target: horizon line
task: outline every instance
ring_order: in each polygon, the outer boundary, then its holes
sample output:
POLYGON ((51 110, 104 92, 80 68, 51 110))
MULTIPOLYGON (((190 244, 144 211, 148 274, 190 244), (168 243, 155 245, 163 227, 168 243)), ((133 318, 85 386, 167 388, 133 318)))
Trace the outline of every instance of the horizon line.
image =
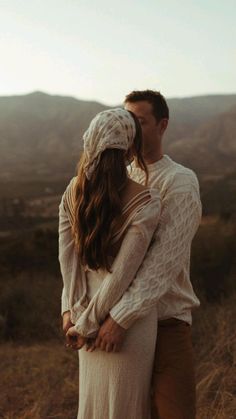
MULTIPOLYGON (((118 105, 118 103, 113 105, 102 102, 104 101, 100 101, 97 99, 86 99, 78 97, 73 95, 60 93, 49 93, 42 90, 34 90, 27 93, 21 93, 2 95, 0 93, 0 98, 7 98, 14 97, 27 96, 40 94, 42 95, 54 97, 60 97, 73 99, 78 101, 85 102, 97 103, 106 106, 114 106, 118 105)), ((168 100, 176 100, 191 99, 204 97, 225 96, 232 96, 236 95, 236 91, 231 93, 205 93, 187 96, 182 96, 164 97, 168 100)))

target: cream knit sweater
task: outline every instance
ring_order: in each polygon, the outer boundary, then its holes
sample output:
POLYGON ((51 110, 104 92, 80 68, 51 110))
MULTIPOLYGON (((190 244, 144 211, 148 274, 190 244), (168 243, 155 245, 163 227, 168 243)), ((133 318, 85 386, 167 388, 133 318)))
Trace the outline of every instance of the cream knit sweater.
MULTIPOLYGON (((201 203, 199 193, 199 186, 197 178, 193 171, 175 162, 165 154, 162 159, 148 166, 149 172, 149 186, 159 189, 162 202, 162 212, 159 224, 154 236, 155 240, 148 252, 134 280, 119 302, 111 309, 110 314, 115 321, 125 328, 129 328, 137 319, 146 315, 154 305, 158 305, 158 320, 165 319, 172 317, 183 320, 191 324, 192 322, 191 310, 199 305, 200 303, 193 290, 190 280, 190 257, 191 243, 199 225, 201 217, 201 203)), ((140 183, 144 183, 144 176, 141 170, 132 165, 130 173, 131 178, 140 183)))

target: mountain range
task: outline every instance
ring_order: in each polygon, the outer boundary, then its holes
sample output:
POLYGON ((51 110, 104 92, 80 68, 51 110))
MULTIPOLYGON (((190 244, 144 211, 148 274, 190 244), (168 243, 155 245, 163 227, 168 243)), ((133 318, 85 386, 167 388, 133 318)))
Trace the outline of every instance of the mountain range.
MULTIPOLYGON (((82 136, 95 114, 109 107, 97 102, 82 101, 72 97, 56 96, 40 92, 34 92, 24 95, 0 97, 0 161, 1 167, 0 182, 32 181, 55 182, 60 181, 64 182, 74 174, 82 147, 82 136)), ((230 179, 229 183, 234 186, 236 154, 236 94, 229 95, 211 95, 177 99, 175 98, 167 100, 170 111, 170 119, 168 128, 164 138, 164 152, 177 161, 195 170, 206 190, 209 190, 207 182, 230 179)))

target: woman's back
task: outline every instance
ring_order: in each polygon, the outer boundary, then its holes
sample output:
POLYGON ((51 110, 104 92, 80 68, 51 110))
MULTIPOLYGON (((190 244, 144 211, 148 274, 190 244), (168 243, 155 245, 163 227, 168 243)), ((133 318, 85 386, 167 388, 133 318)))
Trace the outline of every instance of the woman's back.
MULTIPOLYGON (((115 221, 114 226, 114 230, 112 236, 111 245, 109 249, 109 256, 114 258, 118 252, 127 229, 136 213, 142 209, 145 205, 149 203, 152 197, 151 193, 149 188, 140 184, 136 182, 131 179, 127 179, 126 185, 121 192, 120 195, 122 211, 119 217, 115 221)), ((70 183, 65 193, 64 205, 70 219, 72 226, 74 214, 75 194, 76 177, 74 177, 70 183)))
MULTIPOLYGON (((158 190, 146 187, 137 183, 130 179, 128 179, 125 186, 120 193, 121 205, 122 210, 121 214, 116 220, 107 256, 111 267, 117 256, 128 231, 132 224, 139 219, 139 226, 144 232, 146 228, 149 235, 150 233, 148 230, 152 229, 153 220, 159 212, 159 207, 160 203, 158 190)), ((107 270, 105 268, 93 269, 87 265, 82 268, 86 277, 87 287, 87 297, 89 301, 96 293, 107 274, 107 270)), ((74 209, 75 196, 76 176, 71 181, 66 190, 64 196, 64 208, 70 220, 71 227, 73 225, 74 209)), ((146 239, 142 240, 142 234, 139 241, 139 248, 145 246, 146 239)), ((131 251, 126 247, 123 253, 131 251)), ((129 277, 129 266, 127 266, 127 274, 129 277)), ((124 258, 127 256, 124 253, 124 258)), ((130 261, 132 266, 133 261, 130 261)))

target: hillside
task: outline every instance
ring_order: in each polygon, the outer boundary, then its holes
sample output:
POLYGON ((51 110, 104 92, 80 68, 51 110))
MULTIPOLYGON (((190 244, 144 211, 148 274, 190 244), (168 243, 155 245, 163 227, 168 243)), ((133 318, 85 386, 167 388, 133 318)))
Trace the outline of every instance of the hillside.
POLYGON ((23 96, 4 97, 0 98, 0 148, 1 178, 13 180, 19 174, 24 177, 29 176, 35 179, 42 179, 51 176, 55 179, 58 175, 63 178, 67 171, 71 172, 79 156, 82 134, 95 114, 104 109, 105 107, 99 103, 93 102, 80 101, 72 98, 56 96, 51 96, 40 92, 36 92, 31 94, 23 96))
POLYGON ((188 133, 176 142, 169 143, 168 152, 177 160, 186 165, 191 167, 200 175, 216 175, 223 176, 228 174, 235 168, 236 148, 236 143, 235 139, 236 135, 236 105, 229 110, 216 116, 212 117, 194 130, 192 134, 188 133))
MULTIPOLYGON (((82 145, 82 136, 90 121, 96 113, 107 108, 103 105, 95 102, 82 101, 71 97, 53 96, 40 92, 35 92, 27 95, 4 97, 0 97, 0 151, 1 175, 0 180, 12 180, 19 176, 23 179, 46 179, 55 180, 68 178, 73 173, 82 145)), ((215 95, 198 97, 168 100, 171 115, 169 127, 165 137, 165 151, 180 162, 196 169, 199 175, 203 173, 209 175, 230 172, 233 167, 233 153, 235 153, 235 143, 234 139, 236 128, 235 117, 236 95, 215 95)))

